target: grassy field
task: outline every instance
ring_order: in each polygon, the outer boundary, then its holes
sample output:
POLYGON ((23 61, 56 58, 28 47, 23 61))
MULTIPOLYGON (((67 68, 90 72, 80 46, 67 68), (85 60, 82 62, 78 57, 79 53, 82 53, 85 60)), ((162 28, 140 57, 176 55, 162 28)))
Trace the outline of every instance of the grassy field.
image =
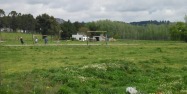
MULTIPOLYGON (((57 43, 61 45, 50 45, 52 44, 56 44, 55 42, 51 42, 47 45, 33 45, 32 41, 25 45, 21 46, 18 39, 16 43, 11 41, 15 39, 9 40, 7 39, 0 43, 0 78, 1 82, 0 87, 0 94, 125 94, 125 89, 130 86, 136 87, 139 92, 143 94, 153 93, 176 94, 187 94, 187 43, 180 42, 166 41, 149 41, 127 40, 121 40, 114 42, 110 42, 106 45, 102 42, 90 43, 93 44, 99 44, 97 45, 81 45, 86 43, 85 42, 71 41, 62 41, 59 43, 57 43), (67 44, 73 44, 71 45, 65 45, 67 44)), ((29 39, 30 35, 20 35, 25 37, 25 40, 29 39)), ((11 34, 12 37, 16 37, 15 34, 11 34)), ((4 36, 8 34, 3 34, 4 36)))

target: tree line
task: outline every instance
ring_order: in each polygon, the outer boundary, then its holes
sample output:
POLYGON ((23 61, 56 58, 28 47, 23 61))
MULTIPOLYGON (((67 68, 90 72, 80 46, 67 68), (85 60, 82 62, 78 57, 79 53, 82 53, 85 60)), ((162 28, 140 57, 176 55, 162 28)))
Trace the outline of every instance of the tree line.
POLYGON ((17 13, 16 11, 12 11, 7 15, 5 15, 5 13, 1 8, 0 11, 0 29, 4 29, 4 31, 11 32, 16 32, 20 30, 22 30, 22 32, 27 33, 33 33, 50 34, 55 34, 60 28, 58 24, 53 16, 48 16, 50 15, 44 14, 40 15, 35 18, 34 17, 32 14, 25 14, 17 13))
POLYGON ((113 37, 119 39, 129 39, 146 40, 168 40, 170 36, 169 35, 169 25, 167 24, 156 25, 154 24, 149 24, 144 26, 136 25, 132 25, 127 23, 115 21, 105 20, 100 20, 102 21, 92 22, 87 24, 89 28, 90 26, 91 28, 91 29, 95 30, 95 29, 103 31, 107 31, 109 37, 113 37))
POLYGON ((169 24, 171 22, 169 21, 161 21, 152 20, 148 21, 144 21, 136 22, 132 22, 129 24, 136 25, 141 25, 141 26, 149 24, 154 24, 158 25, 165 24, 169 24))
MULTIPOLYGON (((80 29, 84 31, 85 30, 81 28, 84 27, 84 23, 83 22, 81 23, 77 22, 71 23, 70 20, 66 21, 62 23, 59 23, 56 18, 52 17, 54 16, 48 16, 50 15, 46 14, 47 13, 39 15, 35 18, 34 17, 32 14, 25 14, 17 13, 16 11, 12 11, 7 15, 5 15, 5 13, 3 9, 0 9, 0 31, 9 32, 15 32, 22 31, 24 33, 31 33, 36 34, 34 33, 45 35, 54 35, 59 36, 59 33, 61 34, 61 38, 64 39, 70 39, 71 35, 75 33, 80 29), (61 33, 59 32, 63 31, 63 33, 61 33)), ((87 28, 86 30, 88 30, 87 28)))
MULTIPOLYGON (((59 23, 56 18, 45 13, 46 14, 38 15, 35 19, 32 14, 25 14, 17 13, 16 11, 12 11, 7 15, 5 15, 5 13, 2 8, 1 10, 0 8, 0 29, 4 29, 8 31, 7 29, 12 32, 16 32, 20 30, 21 30, 25 33, 38 33, 44 35, 52 35, 61 36, 61 39, 71 39, 72 34, 80 33, 81 34, 85 34, 92 35, 87 33, 87 31, 107 31, 107 33, 108 37, 112 37, 118 39, 127 39, 148 40, 183 40, 187 41, 187 21, 186 23, 182 22, 172 23, 168 21, 159 21, 161 22, 155 21, 143 21, 139 23, 137 22, 132 23, 128 23, 117 21, 106 20, 102 20, 90 22, 84 23, 86 22, 81 22, 75 21, 77 22, 71 22, 70 20, 59 23), (59 32, 62 31, 64 32, 59 32)), ((185 21, 187 19, 186 15, 185 17, 185 21)))

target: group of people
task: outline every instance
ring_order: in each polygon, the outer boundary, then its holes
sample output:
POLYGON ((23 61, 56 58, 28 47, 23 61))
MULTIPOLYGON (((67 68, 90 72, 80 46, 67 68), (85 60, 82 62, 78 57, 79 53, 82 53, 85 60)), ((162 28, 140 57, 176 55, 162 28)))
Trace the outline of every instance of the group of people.
MULTIPOLYGON (((24 42, 24 41, 22 37, 20 37, 20 41, 23 46, 24 42)), ((44 43, 47 44, 48 40, 46 36, 44 39, 44 43)), ((39 43, 38 42, 38 38, 35 38, 35 44, 39 43)))

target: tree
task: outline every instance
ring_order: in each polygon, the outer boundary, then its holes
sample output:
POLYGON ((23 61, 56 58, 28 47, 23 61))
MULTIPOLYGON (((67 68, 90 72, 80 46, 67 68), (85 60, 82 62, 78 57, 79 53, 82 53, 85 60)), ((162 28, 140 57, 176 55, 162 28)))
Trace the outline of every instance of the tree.
POLYGON ((44 14, 37 16, 36 19, 37 26, 36 27, 37 32, 42 33, 42 35, 49 35, 47 34, 53 35, 51 34, 56 35, 58 35, 60 30, 59 24, 58 23, 53 16, 49 16, 48 14, 44 14))
POLYGON ((186 26, 185 25, 185 30, 182 35, 183 39, 187 42, 187 16, 186 14, 184 18, 185 22, 186 26))
POLYGON ((1 30, 3 27, 3 18, 5 15, 5 13, 3 9, 0 9, 0 42, 1 40, 1 30))
POLYGON ((78 33, 85 35, 88 33, 86 32, 90 30, 86 27, 80 27, 78 31, 78 33))
POLYGON ((34 15, 28 14, 24 14, 21 16, 20 25, 20 29, 22 29, 25 33, 27 29, 28 32, 35 30, 36 21, 33 16, 34 15))
POLYGON ((4 29, 6 29, 5 32, 6 30, 7 32, 7 28, 11 28, 10 27, 11 18, 8 16, 4 16, 2 19, 2 24, 4 29))
POLYGON ((170 29, 171 33, 170 31, 171 35, 171 38, 174 40, 179 40, 186 41, 187 43, 187 16, 186 14, 184 18, 185 22, 186 23, 182 22, 178 22, 171 27, 170 29))
POLYGON ((5 13, 3 9, 0 9, 0 17, 4 17, 5 15, 5 13))
MULTIPOLYGON (((17 18, 18 14, 16 11, 11 11, 8 15, 10 18, 10 28, 15 32, 16 32, 16 28, 17 29, 19 25, 18 24, 17 18)), ((19 15, 20 15, 20 14, 19 13, 19 15)))
POLYGON ((99 25, 98 27, 97 22, 89 22, 91 23, 87 23, 87 27, 92 31, 97 31, 99 29, 99 25))
POLYGON ((170 29, 171 37, 172 40, 182 40, 187 42, 187 32, 185 23, 182 22, 178 22, 172 26, 171 27, 170 29))
MULTIPOLYGON (((86 26, 90 31, 95 31, 99 30, 100 27, 98 26, 100 26, 98 22, 89 22, 91 23, 87 23, 86 26)), ((93 33, 88 33, 90 37, 91 36, 99 36, 101 34, 97 32, 91 32, 93 33)))
POLYGON ((0 32, 2 27, 3 29, 3 19, 5 15, 5 13, 3 9, 0 9, 0 32))
POLYGON ((14 17, 18 15, 19 14, 15 11, 11 11, 8 15, 8 16, 13 17, 14 15, 14 17))
POLYGON ((21 24, 22 20, 22 14, 20 13, 18 13, 16 18, 17 28, 17 29, 21 30, 22 29, 21 26, 22 22, 21 24))
MULTIPOLYGON (((162 21, 158 25, 153 23, 152 24, 140 25, 134 25, 123 22, 117 21, 103 20, 99 20, 99 21, 87 23, 86 23, 85 27, 86 26, 92 31, 98 30, 99 31, 107 31, 107 33, 108 37, 112 37, 120 39, 134 39, 151 40, 167 40, 170 35, 169 36, 169 32, 168 28, 169 24, 170 23, 162 21)), ((155 22, 157 22, 156 20, 155 22)))
POLYGON ((74 27, 75 25, 76 31, 79 31, 80 28, 83 27, 85 23, 83 22, 81 23, 77 21, 73 23, 74 27))
POLYGON ((73 34, 77 33, 76 28, 74 25, 74 23, 73 25, 69 19, 68 21, 63 23, 62 25, 61 23, 61 28, 63 32, 61 35, 62 39, 70 39, 72 35, 73 34))

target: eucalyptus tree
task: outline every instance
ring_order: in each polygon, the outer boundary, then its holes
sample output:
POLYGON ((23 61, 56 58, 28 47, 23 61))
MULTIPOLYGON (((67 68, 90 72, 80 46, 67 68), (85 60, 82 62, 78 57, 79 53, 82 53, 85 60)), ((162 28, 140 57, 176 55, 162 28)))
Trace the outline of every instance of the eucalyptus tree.
POLYGON ((0 9, 0 17, 4 17, 5 15, 5 13, 3 9, 0 9))
POLYGON ((52 16, 47 15, 49 14, 43 14, 36 17, 36 28, 37 32, 41 33, 43 35, 58 35, 59 31, 60 31, 60 27, 58 23, 54 17, 52 16))
POLYGON ((76 31, 79 31, 80 28, 84 27, 85 23, 83 22, 79 22, 77 21, 73 23, 74 27, 75 25, 76 31))
POLYGON ((3 9, 0 9, 0 32, 2 27, 3 29, 3 19, 5 15, 5 13, 3 9))
POLYGON ((5 13, 3 9, 0 9, 0 42, 2 38, 1 34, 1 30, 3 27, 3 19, 5 15, 5 13))
POLYGON ((15 17, 19 15, 21 14, 16 12, 16 11, 12 11, 7 15, 11 17, 15 17))
POLYGON ((22 29, 25 33, 26 31, 29 32, 36 30, 35 29, 36 21, 34 17, 32 16, 34 15, 28 14, 24 14, 19 18, 22 19, 18 21, 20 21, 20 29, 22 29))
POLYGON ((87 34, 87 30, 88 32, 89 30, 90 29, 84 26, 83 26, 79 28, 78 33, 85 35, 87 34))
POLYGON ((62 32, 63 30, 62 36, 61 34, 62 39, 67 39, 65 40, 70 39, 71 39, 72 34, 78 33, 77 32, 75 25, 73 23, 72 24, 70 20, 69 20, 65 22, 60 25, 62 32))
POLYGON ((10 19, 10 26, 9 26, 15 33, 16 31, 16 30, 18 27, 18 25, 19 27, 17 18, 18 14, 20 15, 18 16, 22 15, 18 13, 15 11, 11 11, 8 15, 10 19))

